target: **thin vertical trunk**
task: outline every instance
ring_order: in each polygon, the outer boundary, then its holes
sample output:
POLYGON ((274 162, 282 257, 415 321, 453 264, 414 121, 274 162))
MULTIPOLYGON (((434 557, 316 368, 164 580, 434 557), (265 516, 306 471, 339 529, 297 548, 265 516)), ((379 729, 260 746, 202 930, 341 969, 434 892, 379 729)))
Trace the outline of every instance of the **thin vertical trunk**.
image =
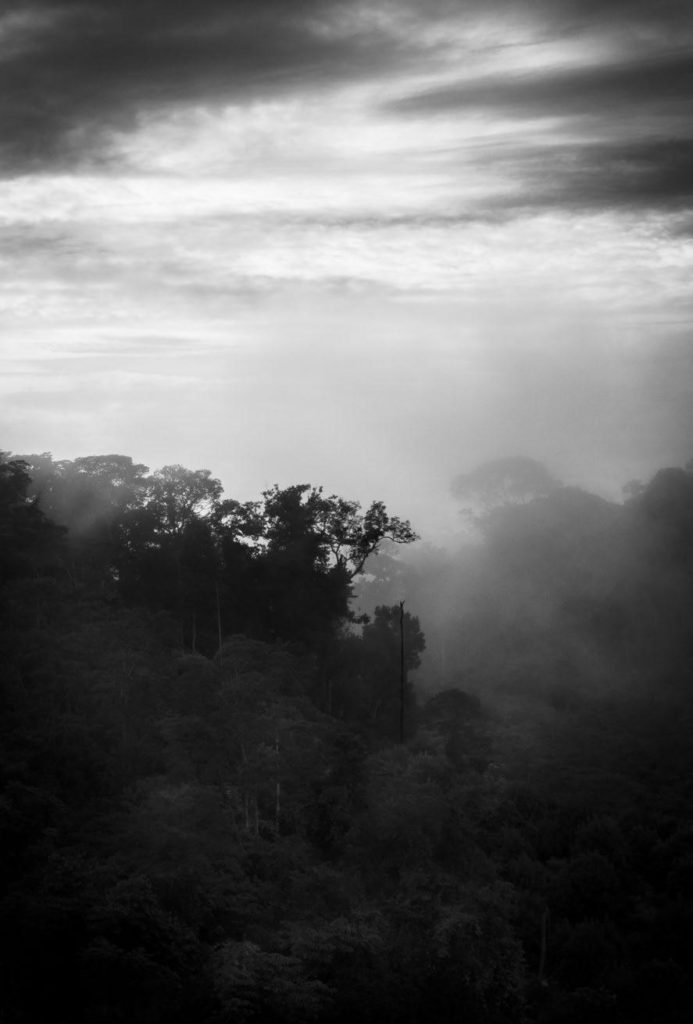
POLYGON ((400 743, 404 744, 404 710, 406 677, 405 660, 404 631, 404 601, 400 601, 400 616, 399 620, 400 626, 400 730, 400 743))

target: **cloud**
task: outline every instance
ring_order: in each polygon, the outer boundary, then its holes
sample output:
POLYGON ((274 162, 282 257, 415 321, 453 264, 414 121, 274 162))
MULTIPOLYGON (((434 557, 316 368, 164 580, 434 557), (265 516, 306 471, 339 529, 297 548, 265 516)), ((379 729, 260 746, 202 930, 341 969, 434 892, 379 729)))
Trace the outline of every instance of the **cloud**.
POLYGON ((488 209, 562 205, 571 208, 645 208, 675 210, 687 207, 693 195, 693 54, 678 52, 660 54, 643 61, 627 60, 557 69, 547 66, 521 73, 485 75, 418 92, 387 104, 386 111, 405 117, 486 117, 507 125, 506 133, 484 141, 483 147, 470 145, 463 157, 504 176, 508 184, 503 197, 488 199, 488 209))
POLYGON ((551 10, 556 21, 575 26, 615 25, 619 28, 628 27, 635 32, 645 29, 655 30, 660 38, 668 38, 675 37, 683 26, 691 26, 691 10, 687 0, 603 0, 543 0, 543 9, 549 17, 551 10))
POLYGON ((672 213, 688 210, 693 200, 693 137, 682 139, 655 138, 622 142, 578 142, 539 145, 496 155, 495 169, 505 168, 506 175, 514 180, 516 186, 499 199, 489 201, 489 207, 516 214, 534 209, 565 208, 572 211, 611 210, 631 211, 649 209, 672 213))
POLYGON ((6 173, 46 166, 71 166, 87 155, 104 158, 109 131, 134 129, 140 112, 174 105, 240 100, 313 87, 323 82, 350 80, 381 70, 408 50, 400 34, 389 29, 390 20, 365 17, 361 5, 352 5, 353 17, 347 18, 337 0, 201 0, 191 3, 162 0, 94 0, 81 4, 37 0, 12 8, 0 21, 0 36, 6 47, 0 70, 0 157, 6 173))
POLYGON ((487 0, 33 0, 4 5, 0 30, 0 353, 9 363, 0 419, 14 450, 53 450, 62 457, 119 449, 152 466, 174 461, 213 469, 236 497, 251 497, 273 483, 309 479, 365 501, 377 496, 424 528, 443 508, 449 478, 466 465, 522 448, 544 459, 575 482, 614 481, 645 474, 635 456, 653 467, 677 453, 690 433, 689 356, 690 303, 693 163, 690 3, 487 0))
POLYGON ((148 118, 186 109, 312 94, 350 82, 428 79, 458 66, 463 55, 471 76, 463 83, 413 91, 395 107, 401 114, 491 110, 515 117, 581 116, 608 107, 618 117, 640 111, 638 117, 673 115, 682 123, 693 95, 693 75, 685 47, 693 35, 693 15, 687 2, 644 3, 639 0, 566 0, 482 3, 478 0, 377 0, 374 4, 356 0, 139 0, 88 0, 11 0, 0 19, 0 175, 89 166, 107 169, 119 166, 121 154, 113 139, 135 133, 148 118), (520 37, 543 49, 552 40, 585 37, 588 52, 599 34, 609 35, 621 62, 574 69, 568 72, 545 71, 534 75, 485 74, 484 53, 515 44, 520 37))
POLYGON ((386 108, 404 114, 410 113, 445 114, 452 110, 490 110, 504 116, 520 114, 525 117, 562 117, 597 113, 605 107, 613 114, 632 113, 637 110, 643 118, 649 113, 661 111, 665 102, 672 115, 678 114, 683 120, 693 102, 693 54, 675 52, 658 55, 648 60, 625 61, 595 66, 591 64, 565 69, 543 68, 536 72, 526 72, 467 79, 412 95, 389 103, 386 108))

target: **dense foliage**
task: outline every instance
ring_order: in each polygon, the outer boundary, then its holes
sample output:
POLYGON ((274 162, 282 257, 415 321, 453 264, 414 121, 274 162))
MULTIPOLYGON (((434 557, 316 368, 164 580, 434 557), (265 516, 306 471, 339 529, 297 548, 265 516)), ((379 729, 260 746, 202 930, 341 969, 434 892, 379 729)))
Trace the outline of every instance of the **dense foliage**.
MULTIPOLYGON (((471 1024, 641 1024, 687 1022, 693 1007, 693 854, 691 698, 693 583, 693 473, 666 469, 619 506, 560 485, 529 463, 534 489, 506 481, 512 459, 494 467, 476 518, 485 540, 453 557, 422 548, 405 559, 383 549, 416 539, 411 527, 376 502, 367 509, 308 485, 270 489, 257 503, 228 500, 210 473, 172 465, 154 473, 123 456, 97 456, 57 463, 47 455, 0 459, 0 642, 2 646, 2 736, 0 766, 6 967, 0 1015, 10 1024, 39 1021, 154 1024, 244 1022, 467 1021, 471 1024), (369 618, 352 612, 356 585, 369 618), (398 735, 404 681, 405 743, 398 735)), ((483 472, 464 479, 479 489, 483 472)))

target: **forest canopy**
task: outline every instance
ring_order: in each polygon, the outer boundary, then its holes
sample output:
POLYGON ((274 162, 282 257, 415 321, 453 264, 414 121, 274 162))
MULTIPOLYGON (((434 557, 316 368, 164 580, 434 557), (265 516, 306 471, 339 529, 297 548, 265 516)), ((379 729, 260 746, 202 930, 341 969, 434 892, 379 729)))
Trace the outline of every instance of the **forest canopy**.
POLYGON ((364 511, 358 501, 350 501, 307 484, 266 490, 259 501, 243 503, 223 497, 222 484, 207 470, 192 470, 173 464, 152 472, 123 455, 94 456, 54 462, 49 452, 6 461, 23 475, 27 500, 49 520, 65 528, 72 569, 86 579, 90 572, 109 577, 128 601, 168 610, 177 619, 181 645, 211 652, 225 632, 249 633, 260 638, 306 642, 309 636, 324 635, 349 616, 350 584, 384 542, 407 545, 418 538, 408 521, 390 515, 382 502, 375 501, 364 511))
POLYGON ((689 741, 693 710, 693 467, 663 469, 617 504, 561 483, 531 460, 507 459, 464 475, 455 487, 473 498, 482 541, 444 552, 418 542, 412 526, 375 501, 367 508, 308 484, 272 488, 250 503, 227 498, 213 473, 172 464, 154 472, 121 454, 72 459, 4 454, 0 459, 0 557, 2 916, 8 958, 0 1013, 9 1024, 38 1020, 157 1024, 247 1024, 466 1021, 476 1024, 683 1024, 693 1007, 689 962, 693 951, 693 756, 689 741))

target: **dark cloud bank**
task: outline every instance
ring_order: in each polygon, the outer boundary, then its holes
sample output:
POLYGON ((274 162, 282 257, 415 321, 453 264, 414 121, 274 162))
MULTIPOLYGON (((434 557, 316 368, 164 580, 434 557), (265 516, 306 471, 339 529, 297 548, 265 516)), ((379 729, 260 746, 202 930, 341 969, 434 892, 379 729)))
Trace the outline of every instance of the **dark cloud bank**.
POLYGON ((0 23, 5 55, 0 67, 0 172, 6 175, 106 161, 108 130, 134 128, 139 114, 181 104, 244 100, 379 76, 446 57, 446 42, 421 43, 418 27, 461 12, 473 18, 491 13, 531 19, 544 39, 611 32, 619 41, 620 61, 561 72, 547 68, 522 77, 504 76, 477 78, 449 88, 403 98, 395 107, 402 116, 466 111, 524 118, 558 117, 569 120, 576 130, 576 150, 570 155, 559 147, 520 157, 519 172, 534 188, 549 182, 547 200, 671 204, 689 200, 693 101, 693 13, 688 3, 592 2, 588 0, 565 0, 557 3, 480 5, 477 1, 382 4, 383 18, 374 18, 372 8, 321 0, 282 0, 174 2, 159 0, 78 3, 22 0, 6 7, 0 23), (612 123, 618 130, 618 141, 594 141, 595 127, 601 140, 612 123))
POLYGON ((17 3, 5 17, 8 51, 0 72, 0 131, 5 171, 74 164, 102 142, 104 128, 133 128, 138 112, 183 103, 243 100, 251 96, 282 94, 298 86, 314 88, 320 81, 356 77, 392 61, 398 47, 383 33, 346 25, 341 32, 329 31, 330 13, 340 5, 322 0, 239 2, 204 0, 194 3, 138 2, 42 3, 17 3))
POLYGON ((561 205, 572 207, 641 207, 675 209, 686 208, 693 193, 693 50, 678 49, 637 58, 633 54, 607 65, 484 77, 405 97, 388 107, 404 116, 451 116, 458 112, 523 120, 539 126, 544 122, 558 123, 567 141, 549 142, 550 136, 518 148, 514 140, 505 152, 499 144, 493 158, 495 167, 504 170, 518 183, 518 190, 503 197, 500 206, 561 205))

